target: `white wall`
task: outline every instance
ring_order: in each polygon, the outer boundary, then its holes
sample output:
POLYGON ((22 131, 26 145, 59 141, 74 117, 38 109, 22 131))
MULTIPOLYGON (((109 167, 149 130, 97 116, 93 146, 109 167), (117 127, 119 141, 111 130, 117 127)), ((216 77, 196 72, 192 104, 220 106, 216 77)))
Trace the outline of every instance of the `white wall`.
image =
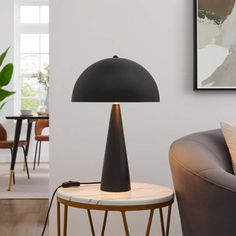
MULTIPOLYGON (((14 0, 0 0, 0 20, 1 24, 0 43, 0 53, 6 50, 7 47, 11 46, 11 47, 5 60, 3 66, 7 63, 19 63, 14 60, 14 4, 14 0)), ((0 122, 4 125, 7 130, 9 139, 13 139, 14 137, 15 125, 14 121, 5 119, 5 116, 10 115, 14 115, 14 97, 10 97, 9 102, 5 106, 0 112, 0 122)), ((10 162, 10 150, 0 150, 0 162, 10 162)), ((44 143, 42 147, 41 157, 41 161, 48 161, 49 157, 48 153, 49 151, 48 144, 44 143)), ((33 161, 35 147, 35 143, 32 138, 28 158, 29 162, 33 161)), ((26 138, 26 132, 27 126, 25 122, 22 127, 22 134, 21 138, 24 139, 26 138)), ((8 85, 9 90, 17 90, 18 88, 14 86, 14 81, 12 81, 9 86, 8 85)), ((23 161, 23 154, 21 150, 19 150, 19 154, 17 160, 19 162, 23 161)), ((34 131, 32 128, 32 136, 33 138, 34 131)))
MULTIPOLYGON (((51 170, 51 191, 62 182, 70 179, 83 181, 100 180, 110 108, 110 104, 94 104, 70 103, 71 95, 74 83, 82 71, 90 64, 104 58, 111 57, 116 54, 121 57, 128 58, 138 62, 147 68, 156 80, 160 91, 161 102, 157 104, 122 104, 123 119, 131 176, 133 181, 151 182, 172 187, 171 175, 168 160, 168 152, 171 142, 183 135, 203 130, 218 128, 221 120, 235 121, 236 117, 236 96, 235 92, 229 91, 194 92, 192 88, 193 82, 193 74, 192 1, 186 0, 158 1, 130 0, 126 1, 110 0, 91 1, 85 0, 60 0, 51 0, 51 19, 50 23, 51 45, 51 95, 50 99, 51 119, 51 144, 50 148, 51 170)), ((86 212, 70 210, 69 222, 69 235, 90 235, 86 212)), ((147 215, 134 213, 127 216, 131 226, 131 235, 144 235, 144 231, 147 221, 147 215)), ((113 215, 109 218, 107 235, 118 236, 123 235, 120 215, 113 215)), ((181 236, 179 219, 175 204, 175 208, 171 225, 171 236, 181 236)), ((56 235, 55 210, 51 216, 50 227, 51 235, 56 235)), ((97 216, 95 220, 99 223, 95 227, 101 227, 102 218, 97 216)), ((152 235, 154 235, 157 229, 154 225, 152 235)), ((158 223, 158 214, 153 221, 158 223)))
MULTIPOLYGON (((6 58, 4 62, 4 66, 7 63, 11 62, 12 63, 14 59, 14 0, 1 0, 0 3, 0 21, 2 22, 0 42, 0 53, 1 53, 6 50, 7 47, 11 46, 11 49, 10 49, 6 58)), ((13 113, 14 106, 13 105, 13 100, 11 97, 11 100, 0 113, 1 122, 5 124, 4 118, 5 119, 5 114, 13 113)), ((13 85, 15 84, 11 83, 8 88, 9 88, 9 90, 13 89, 13 85)))

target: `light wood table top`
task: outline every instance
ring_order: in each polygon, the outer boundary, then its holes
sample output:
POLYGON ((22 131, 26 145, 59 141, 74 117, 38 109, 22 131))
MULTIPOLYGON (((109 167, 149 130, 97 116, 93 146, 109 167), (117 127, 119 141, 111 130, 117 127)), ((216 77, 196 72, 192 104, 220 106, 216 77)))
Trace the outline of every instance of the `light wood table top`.
POLYGON ((70 202, 86 204, 105 206, 132 206, 147 205, 163 203, 173 200, 174 194, 172 190, 166 187, 161 186, 152 184, 140 183, 131 183, 131 190, 126 192, 106 192, 100 190, 100 184, 84 185, 79 186, 81 187, 63 188, 58 189, 57 193, 57 197, 70 202))

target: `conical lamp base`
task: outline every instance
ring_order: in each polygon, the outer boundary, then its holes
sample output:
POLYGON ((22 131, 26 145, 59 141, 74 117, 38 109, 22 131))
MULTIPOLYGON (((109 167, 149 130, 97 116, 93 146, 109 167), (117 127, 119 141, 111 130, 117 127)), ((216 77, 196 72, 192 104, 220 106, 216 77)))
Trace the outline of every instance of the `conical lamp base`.
POLYGON ((113 104, 112 107, 109 128, 104 159, 101 186, 101 190, 111 192, 122 192, 131 190, 130 184, 130 180, 128 164, 126 149, 124 135, 121 115, 120 106, 119 104, 113 104))

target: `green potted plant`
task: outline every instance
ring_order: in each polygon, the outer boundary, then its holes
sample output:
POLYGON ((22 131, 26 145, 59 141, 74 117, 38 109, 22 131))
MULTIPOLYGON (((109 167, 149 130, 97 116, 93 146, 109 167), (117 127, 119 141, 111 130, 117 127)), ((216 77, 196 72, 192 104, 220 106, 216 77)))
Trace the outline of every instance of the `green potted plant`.
MULTIPOLYGON (((45 111, 47 111, 48 113, 49 107, 48 101, 49 89, 49 65, 48 65, 44 68, 45 72, 40 71, 37 73, 32 75, 32 78, 37 78, 38 82, 42 87, 45 93, 43 93, 44 95, 41 99, 41 103, 40 105, 44 107, 45 111)), ((42 97, 42 94, 41 95, 42 97)))
POLYGON ((4 66, 3 67, 2 66, 4 60, 7 54, 10 47, 8 47, 0 56, 0 92, 0 110, 2 110, 2 109, 7 102, 6 99, 7 98, 16 93, 13 91, 9 91, 3 88, 9 84, 12 78, 14 67, 12 63, 9 63, 4 66), (1 66, 2 68, 1 70, 1 66))

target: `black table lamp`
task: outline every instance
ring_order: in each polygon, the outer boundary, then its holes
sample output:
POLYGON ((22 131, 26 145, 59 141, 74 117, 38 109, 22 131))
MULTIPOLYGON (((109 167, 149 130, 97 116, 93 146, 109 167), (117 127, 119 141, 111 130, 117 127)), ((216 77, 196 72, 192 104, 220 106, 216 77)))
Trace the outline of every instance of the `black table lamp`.
POLYGON ((88 67, 80 76, 75 84, 72 96, 72 102, 113 102, 111 114, 106 146, 101 183, 101 190, 111 192, 122 192, 130 190, 130 178, 123 128, 119 102, 159 102, 160 100, 157 86, 153 78, 145 68, 133 61, 115 56, 113 58, 105 59, 97 62, 88 67))

